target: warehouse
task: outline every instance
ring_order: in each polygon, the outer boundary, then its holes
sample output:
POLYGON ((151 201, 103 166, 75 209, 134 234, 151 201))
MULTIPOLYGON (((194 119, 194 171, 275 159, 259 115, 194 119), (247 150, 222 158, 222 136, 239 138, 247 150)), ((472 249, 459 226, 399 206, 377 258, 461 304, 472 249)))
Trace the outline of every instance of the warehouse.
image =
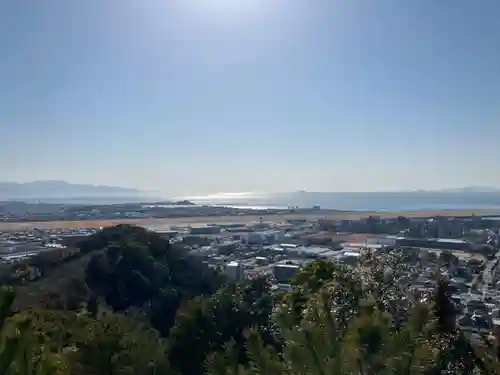
POLYGON ((458 239, 426 238, 419 238, 397 237, 396 242, 396 246, 409 247, 414 247, 429 248, 447 250, 453 250, 470 251, 473 249, 473 245, 471 242, 458 239))

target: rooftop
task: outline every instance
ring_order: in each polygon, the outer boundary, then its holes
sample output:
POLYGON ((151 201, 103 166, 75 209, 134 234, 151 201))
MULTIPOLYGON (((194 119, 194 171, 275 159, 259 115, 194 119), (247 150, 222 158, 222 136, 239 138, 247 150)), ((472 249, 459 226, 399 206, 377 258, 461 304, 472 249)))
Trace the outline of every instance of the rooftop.
POLYGON ((279 247, 284 248, 297 248, 300 246, 295 244, 290 244, 282 243, 284 244, 280 244, 279 247))
POLYGON ((382 244, 366 243, 344 243, 343 245, 344 247, 357 248, 371 249, 375 250, 384 248, 387 245, 382 244))
POLYGON ((301 267, 300 266, 295 264, 287 264, 283 263, 279 263, 274 265, 276 266, 274 267, 287 268, 292 268, 296 269, 301 267))
POLYGON ((445 238, 432 238, 428 240, 442 243, 459 244, 467 244, 470 242, 463 240, 459 239, 445 238))
POLYGON ((321 254, 331 250, 330 249, 325 247, 316 247, 313 246, 309 247, 297 247, 293 249, 291 249, 292 251, 297 252, 309 254, 321 254))
POLYGON ((346 257, 360 257, 360 253, 358 252, 347 251, 343 253, 343 256, 346 257))
POLYGON ((321 253, 321 257, 325 258, 329 258, 334 257, 342 253, 338 251, 336 251, 330 250, 323 253, 321 253))

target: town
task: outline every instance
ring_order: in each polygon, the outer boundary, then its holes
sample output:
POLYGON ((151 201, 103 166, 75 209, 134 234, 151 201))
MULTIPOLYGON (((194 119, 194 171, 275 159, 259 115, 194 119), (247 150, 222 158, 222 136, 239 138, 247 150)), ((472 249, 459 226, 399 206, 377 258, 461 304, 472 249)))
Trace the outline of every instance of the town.
MULTIPOLYGON (((233 282, 265 276, 272 280, 274 290, 291 290, 290 282, 296 274, 310 262, 321 259, 344 263, 355 267, 364 253, 380 254, 395 249, 402 251, 406 264, 415 265, 419 272, 410 276, 412 281, 409 292, 415 296, 423 296, 436 287, 436 270, 446 278, 453 293, 452 298, 459 312, 458 325, 480 343, 483 337, 500 328, 500 311, 497 306, 500 299, 500 280, 498 270, 500 255, 500 217, 452 217, 408 218, 399 216, 394 218, 370 217, 358 220, 318 220, 298 219, 275 222, 266 221, 264 217, 253 223, 210 224, 201 226, 171 226, 167 228, 147 227, 168 238, 171 243, 182 244, 186 251, 210 266, 220 270, 233 282)), ((0 252, 3 266, 9 265, 43 252, 63 252, 64 256, 70 256, 79 240, 100 230, 80 228, 76 229, 36 229, 0 233, 0 252)), ((36 270, 24 276, 32 280, 40 276, 36 270)))

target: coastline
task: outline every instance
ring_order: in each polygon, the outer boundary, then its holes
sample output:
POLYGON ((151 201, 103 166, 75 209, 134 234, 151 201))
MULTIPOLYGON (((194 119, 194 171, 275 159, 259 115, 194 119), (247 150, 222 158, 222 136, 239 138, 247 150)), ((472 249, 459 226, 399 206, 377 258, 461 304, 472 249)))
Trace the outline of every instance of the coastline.
POLYGON ((275 214, 271 213, 266 215, 252 214, 237 216, 199 216, 168 218, 115 219, 97 220, 63 221, 29 222, 0 222, 0 231, 7 232, 31 230, 36 228, 41 229, 68 229, 108 227, 120 224, 127 224, 143 226, 155 230, 167 230, 171 226, 199 226, 209 224, 249 223, 256 222, 262 217, 264 222, 280 222, 297 219, 317 220, 326 218, 332 220, 358 220, 370 216, 376 216, 388 218, 400 216, 415 218, 423 218, 439 216, 452 217, 465 217, 474 215, 481 216, 500 216, 500 210, 478 209, 421 210, 405 211, 322 211, 318 212, 275 214))

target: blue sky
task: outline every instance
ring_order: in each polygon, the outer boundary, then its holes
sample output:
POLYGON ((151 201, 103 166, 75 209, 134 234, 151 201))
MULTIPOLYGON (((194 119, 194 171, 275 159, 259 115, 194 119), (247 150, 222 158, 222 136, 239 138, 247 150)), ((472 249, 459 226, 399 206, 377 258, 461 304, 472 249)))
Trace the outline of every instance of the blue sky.
POLYGON ((324 191, 358 191, 454 187, 468 185, 500 186, 498 169, 500 129, 500 2, 496 0, 415 0, 309 0, 97 0, 75 1, 53 0, 2 0, 0 4, 0 180, 25 181, 40 179, 60 179, 78 183, 107 184, 156 190, 168 195, 196 195, 222 192, 311 190, 324 191))

